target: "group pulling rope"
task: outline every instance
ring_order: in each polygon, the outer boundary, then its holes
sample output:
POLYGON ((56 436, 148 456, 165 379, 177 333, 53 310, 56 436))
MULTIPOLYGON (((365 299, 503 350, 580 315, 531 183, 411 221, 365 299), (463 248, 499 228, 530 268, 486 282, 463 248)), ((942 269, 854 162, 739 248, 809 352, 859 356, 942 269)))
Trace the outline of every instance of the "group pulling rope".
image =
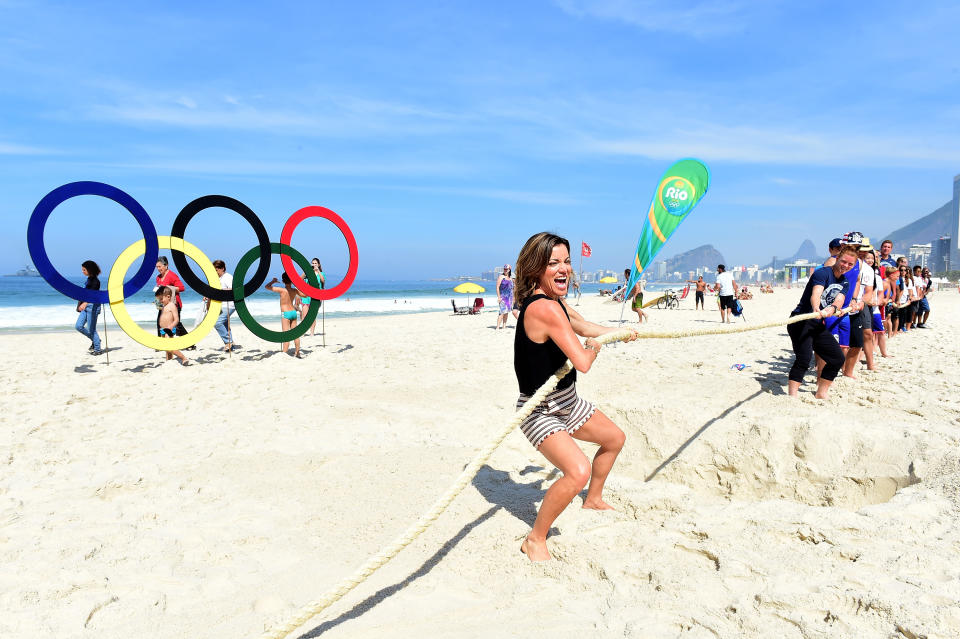
MULTIPOLYGON (((353 573, 314 601, 303 607, 295 616, 285 623, 274 627, 261 635, 261 639, 282 639, 337 601, 388 562, 422 533, 436 520, 471 481, 507 436, 519 426, 574 367, 568 359, 534 394, 512 418, 478 453, 441 497, 437 499, 433 506, 402 534, 369 559, 353 573)), ((820 312, 812 312, 777 321, 739 326, 734 328, 650 333, 640 333, 635 339, 655 339, 678 338, 744 332, 782 326, 823 317, 820 312)), ((633 338, 635 334, 634 330, 624 329, 604 334, 595 338, 601 345, 633 338)), ((831 317, 840 317, 850 311, 848 307, 831 317)))

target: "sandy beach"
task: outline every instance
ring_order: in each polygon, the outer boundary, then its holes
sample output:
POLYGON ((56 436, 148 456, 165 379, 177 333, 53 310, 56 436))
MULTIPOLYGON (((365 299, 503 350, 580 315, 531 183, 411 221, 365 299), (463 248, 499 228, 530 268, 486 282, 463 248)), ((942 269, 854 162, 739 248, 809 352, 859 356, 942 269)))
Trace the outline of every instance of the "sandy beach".
MULTIPOLYGON (((607 346, 577 387, 627 433, 627 443, 606 486, 615 512, 582 511, 579 498, 559 517, 549 542, 555 561, 533 565, 518 550, 555 470, 515 431, 438 521, 388 565, 297 632, 312 637, 718 637, 959 637, 960 622, 960 295, 953 290, 931 294, 930 328, 897 336, 876 371, 859 370, 860 380, 838 379, 827 401, 815 401, 811 374, 796 401, 786 395, 787 371, 794 357, 784 328, 607 346)), ((495 332, 495 311, 473 316, 435 313, 327 320, 326 348, 318 335, 304 340, 305 359, 292 359, 233 323, 241 349, 228 359, 215 332, 204 338, 187 369, 134 342, 109 324, 110 363, 86 354, 87 341, 76 332, 1 336, 3 397, 0 423, 0 637, 256 637, 335 585, 422 515, 512 414, 518 391, 512 365, 514 328, 495 332)), ((679 310, 654 310, 642 333, 722 327, 712 297, 701 313, 688 297, 679 310)), ((801 293, 782 290, 743 303, 749 323, 786 319, 801 293)), ((578 309, 590 320, 615 326, 621 307, 587 296, 578 309)))

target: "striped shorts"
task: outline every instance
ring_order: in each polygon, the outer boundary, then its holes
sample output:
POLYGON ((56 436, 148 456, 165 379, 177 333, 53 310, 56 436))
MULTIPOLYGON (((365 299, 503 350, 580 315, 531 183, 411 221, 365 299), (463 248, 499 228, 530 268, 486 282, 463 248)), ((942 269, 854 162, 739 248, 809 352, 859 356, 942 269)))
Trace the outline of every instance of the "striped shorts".
MULTIPOLYGON (((576 392, 576 383, 569 387, 561 390, 555 390, 546 397, 520 425, 521 430, 534 447, 538 448, 549 435, 561 431, 565 431, 573 435, 596 411, 596 407, 591 403, 579 397, 576 392)), ((518 411, 529 399, 530 395, 520 394, 516 407, 518 411)))

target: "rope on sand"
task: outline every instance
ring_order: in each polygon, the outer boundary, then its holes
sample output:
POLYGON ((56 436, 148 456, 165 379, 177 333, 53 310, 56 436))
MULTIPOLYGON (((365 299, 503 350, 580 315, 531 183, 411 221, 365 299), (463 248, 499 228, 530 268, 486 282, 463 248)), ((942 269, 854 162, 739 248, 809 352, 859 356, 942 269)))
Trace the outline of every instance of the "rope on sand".
MULTIPOLYGON (((433 506, 401 535, 375 555, 370 558, 357 570, 315 601, 307 605, 289 621, 270 629, 262 635, 260 639, 282 639, 345 595, 393 558, 431 525, 467 485, 508 435, 513 432, 554 389, 563 377, 574 367, 569 360, 548 379, 502 429, 475 457, 464 469, 450 488, 435 502, 433 506)), ((640 334, 638 338, 672 338, 742 332, 778 326, 818 318, 818 313, 814 312, 779 321, 734 328, 649 334, 640 334)), ((594 339, 602 344, 625 340, 635 334, 630 328, 604 334, 594 339)))
MULTIPOLYGON (((315 601, 305 606, 298 614, 285 624, 274 627, 262 635, 261 639, 281 639, 342 597, 394 557, 430 526, 469 483, 495 450, 546 397, 573 367, 568 360, 526 403, 503 428, 476 456, 464 469, 450 488, 435 502, 433 506, 401 535, 377 554, 369 559, 355 572, 315 601)), ((632 330, 623 330, 605 334, 595 339, 602 344, 627 339, 633 335, 632 330)))

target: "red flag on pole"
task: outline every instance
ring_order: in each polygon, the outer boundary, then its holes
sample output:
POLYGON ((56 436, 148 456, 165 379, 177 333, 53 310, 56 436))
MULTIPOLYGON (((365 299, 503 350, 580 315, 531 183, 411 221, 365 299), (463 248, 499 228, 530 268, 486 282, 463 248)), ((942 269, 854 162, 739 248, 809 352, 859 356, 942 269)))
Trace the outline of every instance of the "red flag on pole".
POLYGON ((590 247, 586 242, 582 242, 582 256, 586 257, 590 257, 592 252, 591 248, 590 247))

